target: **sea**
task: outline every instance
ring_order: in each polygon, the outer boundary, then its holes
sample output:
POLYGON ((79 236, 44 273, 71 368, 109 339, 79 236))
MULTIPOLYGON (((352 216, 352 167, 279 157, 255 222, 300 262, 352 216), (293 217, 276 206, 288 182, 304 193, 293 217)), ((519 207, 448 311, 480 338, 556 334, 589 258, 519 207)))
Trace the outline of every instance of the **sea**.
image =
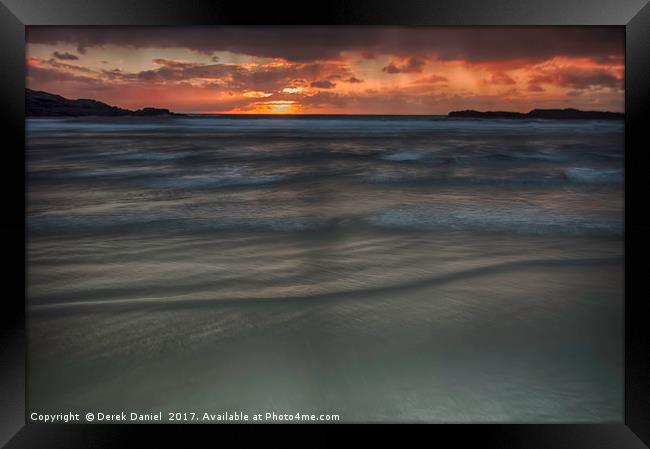
POLYGON ((337 414, 342 422, 527 423, 581 422, 590 423, 623 422, 624 200, 624 120, 511 120, 408 116, 213 116, 26 119, 28 410, 36 412, 216 413, 337 414))

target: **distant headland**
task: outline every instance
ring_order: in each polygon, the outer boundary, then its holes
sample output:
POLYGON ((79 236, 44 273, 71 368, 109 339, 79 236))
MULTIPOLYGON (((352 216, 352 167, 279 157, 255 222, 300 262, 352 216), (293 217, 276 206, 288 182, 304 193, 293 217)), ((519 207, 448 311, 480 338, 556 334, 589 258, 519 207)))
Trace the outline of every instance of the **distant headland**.
POLYGON ((102 102, 90 99, 79 99, 73 100, 57 95, 42 91, 35 91, 30 89, 26 89, 26 116, 145 116, 149 117, 158 116, 182 116, 183 114, 174 113, 167 109, 147 107, 135 111, 112 106, 102 102))
POLYGON ((625 117, 623 113, 603 111, 585 111, 567 108, 569 109, 534 109, 527 113, 512 112, 504 111, 488 111, 484 112, 472 110, 453 111, 448 114, 449 117, 462 118, 476 118, 499 119, 621 119, 625 117))

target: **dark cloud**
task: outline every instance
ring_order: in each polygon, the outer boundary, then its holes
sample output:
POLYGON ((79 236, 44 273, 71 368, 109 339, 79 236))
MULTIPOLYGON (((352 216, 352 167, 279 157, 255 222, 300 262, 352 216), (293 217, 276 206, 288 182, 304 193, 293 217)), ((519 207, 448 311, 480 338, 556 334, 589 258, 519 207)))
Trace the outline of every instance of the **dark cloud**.
POLYGON ((184 69, 194 67, 199 67, 207 65, 205 64, 188 62, 182 61, 178 61, 169 59, 161 58, 157 58, 152 60, 155 64, 165 67, 173 68, 178 69, 184 69))
POLYGON ((624 30, 619 27, 438 27, 425 28, 373 27, 199 27, 178 28, 158 27, 56 27, 28 26, 26 33, 28 43, 75 45, 82 54, 89 48, 112 44, 125 47, 184 48, 208 54, 218 51, 228 51, 263 57, 282 58, 291 61, 339 60, 343 51, 356 51, 368 57, 382 55, 431 57, 446 60, 465 60, 474 62, 517 59, 542 60, 557 56, 604 58, 621 58, 624 53, 624 30))
POLYGON ((343 96, 333 92, 321 91, 317 93, 301 99, 300 103, 308 107, 316 108, 331 107, 344 108, 349 105, 351 101, 351 97, 347 96, 343 96))
POLYGON ((70 74, 90 75, 96 82, 110 82, 125 83, 140 82, 165 84, 170 82, 176 85, 187 80, 196 80, 215 87, 238 90, 242 89, 251 90, 276 91, 288 87, 304 87, 309 86, 325 89, 332 89, 337 85, 328 79, 339 79, 350 78, 349 68, 336 63, 292 63, 277 65, 244 66, 235 64, 208 64, 160 58, 151 61, 160 67, 136 72, 127 72, 116 68, 96 70, 81 66, 61 62, 54 59, 46 60, 35 58, 32 65, 48 68, 52 77, 58 73, 63 79, 70 74), (309 80, 315 80, 310 84, 309 80))
POLYGON ((325 89, 330 89, 335 88, 336 84, 330 81, 326 80, 319 80, 310 83, 310 86, 313 87, 325 89))
POLYGON ((604 88, 612 88, 623 89, 624 80, 605 68, 583 68, 565 67, 563 68, 547 69, 541 73, 530 78, 529 82, 532 84, 553 84, 564 87, 575 89, 604 88))
POLYGON ((136 75, 137 79, 145 81, 151 81, 162 80, 166 79, 162 76, 160 71, 149 70, 140 72, 136 75))
POLYGON ((344 80, 345 82, 352 83, 363 83, 364 81, 353 76, 350 77, 344 80))
POLYGON ((51 67, 62 70, 67 71, 79 72, 87 74, 92 74, 97 73, 94 71, 86 67, 78 65, 60 62, 53 58, 52 58, 47 61, 47 64, 51 67))
MULTIPOLYGON (((27 82, 28 86, 36 87, 39 90, 43 90, 57 92, 66 87, 70 87, 74 92, 82 92, 86 94, 111 88, 96 78, 62 71, 56 69, 27 65, 27 82)), ((78 93, 75 98, 79 96, 78 93)))
POLYGON ((165 83, 168 82, 181 82, 190 79, 203 79, 207 81, 218 81, 220 85, 227 85, 231 88, 242 88, 246 87, 246 70, 237 65, 215 64, 206 64, 206 65, 161 59, 157 59, 153 61, 162 67, 136 72, 125 72, 118 69, 114 69, 109 71, 103 70, 102 74, 113 80, 128 82, 131 81, 141 81, 165 83))
POLYGON ((544 92, 545 90, 540 86, 536 84, 529 84, 527 90, 527 91, 532 92, 544 92))
POLYGON ((613 55, 598 56, 592 57, 593 61, 599 64, 608 65, 623 65, 625 61, 624 54, 611 54, 613 55))
POLYGON ((516 84, 515 80, 507 74, 503 72, 499 72, 495 73, 492 73, 486 82, 487 84, 504 85, 511 85, 516 84))
POLYGON ((102 75, 106 77, 110 80, 114 80, 119 79, 123 76, 123 72, 119 69, 118 68, 114 68, 114 69, 107 70, 105 69, 101 70, 102 75))
POLYGON ((33 66, 29 66, 27 70, 27 77, 32 81, 41 83, 75 81, 96 81, 93 79, 88 77, 78 76, 71 73, 54 70, 47 68, 33 66))
POLYGON ((391 63, 390 64, 382 68, 382 71, 388 73, 393 74, 400 73, 401 71, 395 64, 391 63))
POLYGON ((57 59, 64 60, 77 60, 80 58, 79 57, 73 54, 66 52, 60 53, 62 52, 54 51, 52 54, 53 57, 57 59))
POLYGON ((396 64, 395 62, 391 62, 386 66, 381 71, 391 74, 404 73, 417 73, 421 72, 425 64, 425 61, 414 57, 409 57, 407 61, 402 64, 396 64))

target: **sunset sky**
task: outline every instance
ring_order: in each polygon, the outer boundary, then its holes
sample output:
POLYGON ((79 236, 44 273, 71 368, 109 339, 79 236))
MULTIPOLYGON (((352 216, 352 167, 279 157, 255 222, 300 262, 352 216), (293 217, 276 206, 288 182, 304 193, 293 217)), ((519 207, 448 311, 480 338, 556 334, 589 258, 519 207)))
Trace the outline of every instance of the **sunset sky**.
POLYGON ((535 108, 575 108, 591 110, 624 111, 624 29, 619 27, 453 27, 437 28, 347 27, 40 27, 27 27, 27 87, 73 98, 91 98, 124 108, 163 107, 178 112, 214 113, 437 114, 462 109, 526 111, 535 108))

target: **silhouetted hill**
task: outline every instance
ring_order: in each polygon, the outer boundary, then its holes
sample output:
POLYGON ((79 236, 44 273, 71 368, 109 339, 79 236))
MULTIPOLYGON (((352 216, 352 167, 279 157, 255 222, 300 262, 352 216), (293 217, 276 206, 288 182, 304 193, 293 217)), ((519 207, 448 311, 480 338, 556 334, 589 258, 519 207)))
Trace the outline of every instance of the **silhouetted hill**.
POLYGON ((155 108, 149 107, 134 111, 113 106, 107 104, 102 102, 90 99, 78 99, 74 100, 46 92, 26 89, 26 116, 161 116, 184 115, 173 113, 168 109, 155 108))
POLYGON ((623 113, 603 111, 585 111, 574 109, 533 109, 532 111, 525 113, 502 111, 488 111, 484 112, 472 110, 453 111, 448 114, 449 117, 464 118, 493 118, 516 119, 621 119, 625 117, 623 113))

